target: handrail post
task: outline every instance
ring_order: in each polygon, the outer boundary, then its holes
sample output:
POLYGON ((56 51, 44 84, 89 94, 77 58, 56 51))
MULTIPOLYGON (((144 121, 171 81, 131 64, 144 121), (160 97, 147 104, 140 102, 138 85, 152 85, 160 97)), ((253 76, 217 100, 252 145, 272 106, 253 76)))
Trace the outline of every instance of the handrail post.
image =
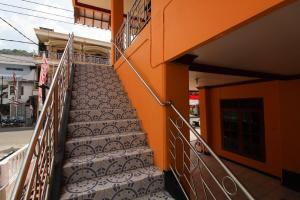
POLYGON ((58 85, 56 85, 58 84, 54 85, 53 102, 54 109, 53 112, 53 121, 54 125, 53 129, 54 129, 53 135, 54 141, 54 151, 55 153, 58 152, 58 130, 59 126, 58 117, 58 85))
POLYGON ((126 45, 125 49, 127 49, 130 45, 130 12, 127 13, 126 26, 126 34, 125 32, 126 36, 125 34, 126 40, 126 45))

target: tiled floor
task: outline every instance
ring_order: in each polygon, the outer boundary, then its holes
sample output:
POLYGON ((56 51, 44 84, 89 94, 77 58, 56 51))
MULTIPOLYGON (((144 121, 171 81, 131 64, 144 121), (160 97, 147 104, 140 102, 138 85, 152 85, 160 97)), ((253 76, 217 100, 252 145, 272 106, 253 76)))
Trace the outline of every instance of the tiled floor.
MULTIPOLYGON (((223 161, 228 168, 234 173, 239 180, 248 190, 254 197, 255 199, 272 200, 300 200, 300 193, 287 188, 281 185, 280 180, 269 176, 248 168, 227 160, 223 159, 223 161)), ((212 171, 220 181, 226 174, 211 156, 206 155, 201 153, 199 154, 202 159, 207 165, 211 171, 212 171)), ((201 169, 203 179, 206 181, 207 185, 212 186, 211 189, 214 194, 217 194, 215 199, 225 199, 223 195, 220 195, 221 193, 214 182, 206 169, 203 166, 201 169)), ((192 177, 199 177, 199 168, 198 168, 192 172, 192 177)), ((233 197, 233 199, 245 199, 238 190, 238 195, 233 197)), ((196 156, 191 152, 193 163, 197 162, 196 156)), ((229 185, 229 190, 233 188, 232 186, 230 189, 230 182, 229 185)), ((198 183, 198 188, 202 185, 198 183)), ((196 164, 191 166, 192 169, 196 164)))
POLYGON ((226 160, 223 160, 224 162, 232 171, 242 183, 256 199, 277 200, 295 200, 300 199, 300 193, 292 190, 286 187, 282 186, 280 180, 250 169, 226 160))

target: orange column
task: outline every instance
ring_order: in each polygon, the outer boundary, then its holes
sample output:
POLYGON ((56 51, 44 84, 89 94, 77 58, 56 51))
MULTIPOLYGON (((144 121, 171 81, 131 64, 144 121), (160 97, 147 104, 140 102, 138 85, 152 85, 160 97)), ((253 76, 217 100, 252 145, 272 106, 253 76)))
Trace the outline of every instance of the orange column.
MULTIPOLYGON (((115 37, 119 29, 123 22, 124 18, 123 0, 111 0, 111 35, 112 41, 115 41, 115 37)), ((111 60, 112 64, 114 64, 115 50, 114 46, 112 44, 111 55, 111 60)))

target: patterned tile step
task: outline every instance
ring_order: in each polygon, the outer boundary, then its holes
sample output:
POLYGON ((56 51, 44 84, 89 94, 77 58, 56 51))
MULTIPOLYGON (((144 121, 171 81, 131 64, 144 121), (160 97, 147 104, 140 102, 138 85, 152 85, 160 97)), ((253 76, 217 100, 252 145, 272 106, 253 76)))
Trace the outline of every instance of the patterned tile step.
POLYGON ((80 65, 82 66, 76 66, 74 71, 77 72, 81 72, 96 71, 104 71, 109 70, 114 71, 114 68, 111 66, 102 66, 96 65, 90 66, 86 66, 80 65))
POLYGON ((67 136, 70 137, 76 137, 93 136, 97 135, 114 134, 125 132, 129 132, 142 131, 140 123, 141 122, 137 119, 125 119, 121 120, 111 120, 103 121, 85 122, 81 122, 69 123, 68 126, 68 132, 67 136))
POLYGON ((89 84, 95 84, 96 81, 97 85, 99 83, 107 83, 120 82, 120 80, 116 74, 96 74, 98 75, 90 76, 84 76, 74 77, 74 81, 73 82, 74 84, 82 82, 89 84))
POLYGON ((84 122, 95 121, 108 120, 127 119, 133 119, 137 117, 135 109, 134 109, 128 108, 130 109, 114 109, 94 110, 73 110, 69 112, 69 121, 70 123, 77 122, 84 122))
POLYGON ((125 93, 124 89, 122 85, 118 83, 113 83, 115 84, 106 84, 105 86, 101 86, 98 84, 83 85, 79 86, 73 85, 72 90, 72 92, 76 92, 78 94, 106 94, 109 96, 110 93, 113 92, 123 92, 125 93))
POLYGON ((74 67, 75 71, 82 71, 82 70, 84 71, 93 69, 102 70, 109 69, 113 69, 113 67, 112 66, 102 65, 88 65, 82 64, 78 64, 74 67))
POLYGON ((105 94, 101 94, 103 95, 95 96, 91 96, 89 99, 88 97, 84 98, 78 98, 74 99, 74 97, 71 101, 71 107, 79 107, 81 108, 86 106, 89 107, 94 106, 96 105, 97 107, 103 105, 101 104, 113 105, 113 107, 114 107, 122 103, 128 103, 130 102, 128 97, 127 96, 119 95, 115 96, 115 93, 113 96, 109 96, 105 94), (85 105, 82 105, 83 104, 85 105))
POLYGON ((86 180, 79 182, 66 185, 62 190, 61 200, 74 199, 104 200, 109 200, 132 199, 144 196, 145 195, 162 190, 164 186, 164 182, 163 173, 157 168, 152 166, 150 167, 142 168, 134 170, 127 171, 119 174, 110 175, 86 180))
POLYGON ((74 71, 74 75, 84 75, 97 72, 98 73, 103 73, 101 74, 110 73, 115 73, 115 70, 111 67, 101 67, 95 66, 91 68, 87 68, 85 69, 79 68, 74 71))
POLYGON ((74 78, 77 79, 82 79, 91 78, 95 79, 102 78, 107 78, 112 77, 118 79, 119 79, 119 78, 117 74, 114 70, 96 70, 92 71, 78 72, 74 72, 74 78))
POLYGON ((65 142, 65 158, 68 158, 78 156, 88 155, 112 151, 132 148, 147 145, 147 141, 145 133, 141 132, 126 132, 119 134, 114 134, 102 135, 90 137, 91 136, 83 137, 71 138, 65 142))
POLYGON ((175 200, 168 192, 163 190, 163 191, 156 192, 146 195, 142 197, 137 198, 134 200, 175 200))
POLYGON ((82 90, 76 91, 72 91, 72 99, 86 99, 84 98, 94 99, 98 97, 98 96, 105 95, 112 98, 112 97, 123 96, 128 97, 127 93, 121 88, 118 90, 102 88, 98 88, 95 90, 89 90, 85 88, 82 90))
POLYGON ((82 181, 88 179, 119 173, 134 169, 147 167, 153 165, 153 152, 148 146, 144 146, 137 147, 128 149, 105 152, 97 154, 81 156, 71 158, 66 160, 63 169, 64 182, 68 184, 82 181))
POLYGON ((128 98, 123 96, 115 97, 116 98, 103 95, 96 99, 91 99, 87 100, 83 99, 72 99, 71 102, 71 110, 89 110, 102 109, 100 110, 107 109, 130 108, 132 107, 130 102, 128 98))

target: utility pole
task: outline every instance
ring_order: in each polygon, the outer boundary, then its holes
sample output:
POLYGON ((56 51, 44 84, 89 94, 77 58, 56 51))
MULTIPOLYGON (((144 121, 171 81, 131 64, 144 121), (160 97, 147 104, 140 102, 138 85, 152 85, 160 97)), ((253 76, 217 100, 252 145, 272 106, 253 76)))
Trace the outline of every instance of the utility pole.
POLYGON ((2 76, 1 89, 1 107, 3 104, 3 76, 2 76))

